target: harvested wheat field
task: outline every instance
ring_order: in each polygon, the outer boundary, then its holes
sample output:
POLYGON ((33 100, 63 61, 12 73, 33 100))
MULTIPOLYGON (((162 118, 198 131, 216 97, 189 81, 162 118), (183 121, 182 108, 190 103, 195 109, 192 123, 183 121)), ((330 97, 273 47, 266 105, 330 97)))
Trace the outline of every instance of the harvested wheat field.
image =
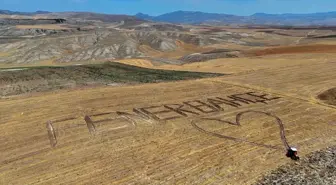
MULTIPOLYGON (((265 174, 282 165, 294 162, 285 156, 286 145, 298 147, 300 156, 304 156, 310 153, 336 144, 336 111, 335 107, 319 100, 318 95, 327 90, 336 87, 336 64, 328 60, 315 61, 297 60, 293 65, 289 62, 273 66, 264 60, 251 59, 245 66, 231 61, 232 75, 203 79, 119 87, 108 87, 80 90, 65 90, 46 93, 30 97, 19 96, 0 99, 0 128, 2 132, 0 139, 0 184, 240 184, 254 184, 265 174), (255 65, 256 70, 248 70, 255 65)), ((139 61, 138 65, 151 66, 146 61, 139 61)), ((217 69, 225 69, 225 61, 222 66, 217 69)))
POLYGON ((269 48, 255 51, 255 55, 259 56, 266 55, 282 54, 299 53, 335 53, 336 51, 336 45, 320 44, 316 44, 314 45, 305 45, 295 46, 279 47, 269 48))

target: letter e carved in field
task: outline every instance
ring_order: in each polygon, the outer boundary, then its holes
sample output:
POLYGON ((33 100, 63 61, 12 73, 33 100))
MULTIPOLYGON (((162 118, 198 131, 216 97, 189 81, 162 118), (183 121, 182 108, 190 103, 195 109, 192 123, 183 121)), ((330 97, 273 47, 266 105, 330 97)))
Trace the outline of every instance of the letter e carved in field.
POLYGON ((136 122, 131 119, 129 114, 121 112, 108 112, 104 113, 94 114, 84 116, 84 119, 87 125, 88 130, 91 135, 95 135, 97 132, 101 132, 109 130, 116 130, 124 128, 131 126, 134 127, 136 126, 136 122), (122 120, 126 121, 126 125, 123 121, 122 120))
POLYGON ((76 119, 76 117, 67 117, 69 118, 65 118, 52 121, 47 121, 46 126, 47 131, 49 140, 50 140, 50 144, 53 148, 54 147, 56 146, 58 142, 58 138, 56 137, 60 136, 61 131, 63 131, 65 134, 67 128, 60 129, 56 130, 55 127, 55 123, 57 126, 57 124, 62 122, 71 121, 76 119), (57 133, 58 131, 58 135, 57 133))

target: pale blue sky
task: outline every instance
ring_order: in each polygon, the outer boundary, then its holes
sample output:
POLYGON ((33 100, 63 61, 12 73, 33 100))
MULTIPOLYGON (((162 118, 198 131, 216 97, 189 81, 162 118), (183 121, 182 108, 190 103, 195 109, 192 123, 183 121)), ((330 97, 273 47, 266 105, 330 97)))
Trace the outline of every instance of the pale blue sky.
POLYGON ((40 10, 60 12, 61 11, 87 11, 114 14, 135 14, 138 12, 146 13, 152 15, 156 15, 179 10, 198 11, 217 13, 221 13, 241 15, 250 15, 257 12, 272 13, 306 13, 323 12, 336 11, 336 0, 0 0, 0 9, 4 9, 16 11, 33 11, 40 10))

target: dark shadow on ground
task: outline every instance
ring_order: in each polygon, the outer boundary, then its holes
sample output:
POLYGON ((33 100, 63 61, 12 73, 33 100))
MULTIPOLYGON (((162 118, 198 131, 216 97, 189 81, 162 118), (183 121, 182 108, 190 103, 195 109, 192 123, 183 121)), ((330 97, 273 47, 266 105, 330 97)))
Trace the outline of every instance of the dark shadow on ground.
POLYGON ((336 107, 336 87, 331 89, 330 89, 318 95, 318 99, 319 99, 325 102, 326 103, 331 105, 335 105, 336 107))

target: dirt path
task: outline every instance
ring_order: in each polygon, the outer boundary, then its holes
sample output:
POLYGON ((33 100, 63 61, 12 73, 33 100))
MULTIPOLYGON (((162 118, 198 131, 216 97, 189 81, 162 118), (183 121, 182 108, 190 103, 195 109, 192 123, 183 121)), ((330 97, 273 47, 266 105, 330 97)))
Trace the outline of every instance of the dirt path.
POLYGON ((305 37, 302 37, 297 40, 296 40, 294 45, 299 45, 301 40, 306 38, 310 35, 316 32, 318 30, 313 30, 309 32, 308 32, 305 37))

